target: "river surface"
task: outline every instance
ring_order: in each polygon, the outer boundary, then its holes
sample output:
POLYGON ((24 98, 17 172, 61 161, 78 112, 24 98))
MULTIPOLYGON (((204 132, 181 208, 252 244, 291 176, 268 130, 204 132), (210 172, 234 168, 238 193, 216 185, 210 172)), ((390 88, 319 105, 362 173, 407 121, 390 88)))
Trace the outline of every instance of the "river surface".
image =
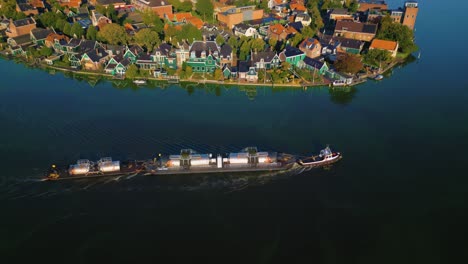
MULTIPOLYGON (((463 48, 468 39, 464 25, 466 2, 453 1, 422 1, 417 24, 416 40, 421 50, 421 58, 396 69, 381 82, 370 81, 355 88, 331 90, 327 88, 297 89, 218 87, 205 88, 183 87, 118 88, 118 84, 81 80, 26 67, 11 61, 0 60, 0 200, 0 263, 172 263, 177 262, 266 263, 458 263, 467 258, 468 212, 468 85, 466 67, 468 56, 463 48), (253 145, 263 150, 274 150, 301 155, 317 152, 326 144, 344 153, 344 159, 333 167, 301 173, 246 175, 163 177, 117 177, 104 179, 55 182, 40 182, 36 180, 51 163, 66 164, 81 158, 95 159, 101 156, 142 159, 161 153, 177 153, 180 148, 192 148, 204 152, 229 152, 253 145)), ((392 8, 402 1, 389 1, 392 8)))

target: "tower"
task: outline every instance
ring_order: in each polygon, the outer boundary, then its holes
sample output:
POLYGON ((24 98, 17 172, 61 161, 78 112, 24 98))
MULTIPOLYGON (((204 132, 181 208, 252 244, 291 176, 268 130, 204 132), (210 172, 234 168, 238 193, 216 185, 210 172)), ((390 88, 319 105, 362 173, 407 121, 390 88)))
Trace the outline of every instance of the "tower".
POLYGON ((418 12, 418 3, 415 1, 409 1, 405 3, 405 9, 404 11, 402 23, 407 26, 412 30, 413 30, 415 25, 416 19, 418 12))

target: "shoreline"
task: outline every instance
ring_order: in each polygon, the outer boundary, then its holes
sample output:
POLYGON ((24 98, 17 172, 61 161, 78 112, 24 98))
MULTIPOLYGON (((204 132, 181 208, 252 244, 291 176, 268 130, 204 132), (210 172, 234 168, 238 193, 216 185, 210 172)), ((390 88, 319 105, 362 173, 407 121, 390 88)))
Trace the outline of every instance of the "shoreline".
MULTIPOLYGON (((377 74, 366 74, 358 78, 354 79, 352 83, 344 86, 334 86, 330 83, 323 82, 319 83, 286 84, 264 83, 237 82, 227 81, 220 81, 204 79, 178 79, 178 82, 173 84, 195 84, 197 85, 204 84, 225 85, 234 86, 274 87, 279 88, 283 87, 294 88, 304 88, 327 87, 331 88, 336 87, 350 87, 359 85, 365 83, 370 79, 371 80, 378 74, 384 74, 398 65, 404 63, 405 59, 399 59, 391 63, 379 73, 377 74)), ((105 73, 88 71, 78 70, 51 65, 48 65, 43 63, 31 62, 24 58, 11 56, 5 56, 1 53, 0 58, 9 61, 15 60, 14 61, 35 69, 46 70, 55 70, 66 73, 74 73, 80 75, 84 75, 102 77, 108 80, 127 80, 134 81, 129 79, 124 79, 114 78, 113 75, 105 73)), ((141 77, 136 79, 142 79, 171 84, 168 79, 151 77, 141 77)), ((146 85, 142 85, 143 88, 146 85)))

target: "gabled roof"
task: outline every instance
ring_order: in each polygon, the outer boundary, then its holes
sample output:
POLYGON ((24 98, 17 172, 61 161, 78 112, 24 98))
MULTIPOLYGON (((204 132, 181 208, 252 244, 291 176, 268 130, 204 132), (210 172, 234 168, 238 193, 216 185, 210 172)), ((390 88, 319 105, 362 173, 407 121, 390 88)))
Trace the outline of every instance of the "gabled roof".
POLYGON ((166 43, 163 43, 154 51, 158 51, 162 54, 161 55, 165 56, 169 56, 172 49, 172 46, 166 43))
POLYGON ((102 59, 109 55, 108 54, 103 48, 99 47, 97 48, 92 50, 86 53, 86 54, 90 59, 91 61, 96 62, 97 62, 102 59))
POLYGON ((128 51, 132 52, 133 54, 137 56, 139 54, 143 52, 144 52, 143 48, 138 45, 132 45, 128 47, 128 51))
POLYGON ((252 63, 256 63, 261 61, 263 59, 264 62, 272 62, 272 61, 277 54, 275 52, 271 51, 265 51, 263 52, 254 52, 251 59, 252 63))
POLYGON ((220 52, 221 56, 223 56, 225 58, 229 56, 231 56, 232 51, 232 47, 230 45, 225 43, 221 48, 220 52))
POLYGON ((304 61, 305 64, 317 69, 320 69, 324 66, 325 62, 314 59, 307 57, 305 57, 303 61, 304 61))
POLYGON ((30 36, 26 34, 27 35, 22 35, 15 37, 12 38, 18 46, 21 46, 31 43, 31 41, 30 36))
POLYGON ((81 39, 71 38, 73 39, 70 39, 66 45, 63 46, 73 47, 76 47, 80 45, 81 41, 81 39))
POLYGON ((90 40, 82 39, 80 43, 79 50, 83 52, 86 52, 90 50, 95 49, 98 43, 94 40, 90 40))
POLYGON ((360 50, 364 44, 365 43, 359 40, 357 40, 346 38, 337 38, 341 45, 341 47, 346 48, 358 49, 360 50))
POLYGON ((290 46, 286 46, 286 48, 283 52, 286 57, 291 57, 298 56, 304 54, 304 52, 303 52, 297 48, 290 46))
POLYGON ((275 25, 270 25, 269 30, 271 32, 275 34, 281 34, 287 30, 280 24, 273 24, 275 25))
POLYGON ((66 42, 64 43, 68 43, 68 39, 70 39, 66 36, 61 34, 52 33, 50 34, 46 37, 46 41, 50 42, 54 42, 55 39, 60 40, 65 40, 66 42))
POLYGON ((16 27, 26 26, 32 24, 36 24, 35 20, 33 18, 29 17, 27 18, 21 19, 13 21, 13 25, 16 27))
POLYGON ((295 29, 296 31, 301 32, 303 27, 303 24, 300 22, 295 22, 291 23, 288 23, 288 27, 291 27, 295 29))
POLYGON ((394 41, 384 40, 378 39, 374 39, 371 44, 370 47, 370 48, 381 49, 392 51, 396 50, 398 46, 398 43, 394 41))
POLYGON ((305 49, 309 49, 311 50, 315 48, 316 46, 320 45, 320 43, 317 39, 313 38, 306 38, 299 44, 299 48, 305 49))
POLYGON ((190 48, 190 52, 195 52, 195 56, 197 57, 201 57, 201 54, 204 50, 205 52, 207 57, 210 52, 212 53, 216 51, 219 52, 220 50, 216 42, 212 41, 196 41, 194 42, 193 42, 190 48))
POLYGON ((178 13, 174 13, 172 17, 168 18, 171 20, 177 21, 180 22, 184 19, 187 19, 193 17, 191 13, 189 12, 182 12, 178 13))
POLYGON ((239 61, 238 66, 238 72, 244 72, 242 73, 248 72, 250 67, 250 63, 246 61, 239 61))
POLYGON ((186 19, 187 23, 189 23, 195 26, 196 27, 198 28, 196 29, 200 29, 202 28, 204 24, 203 20, 199 19, 201 18, 195 17, 191 17, 186 19))
POLYGON ((39 28, 35 28, 31 30, 31 33, 37 41, 38 40, 46 39, 49 34, 54 32, 52 31, 47 29, 39 28))
POLYGON ((297 3, 291 3, 290 5, 290 9, 294 11, 294 10, 301 11, 307 11, 307 9, 304 5, 297 3))
POLYGON ((333 9, 330 13, 330 14, 339 15, 346 15, 348 14, 348 10, 343 8, 335 8, 337 9, 333 9))
POLYGON ((370 24, 362 23, 351 21, 338 21, 336 24, 335 30, 345 31, 363 33, 375 34, 377 30, 377 25, 375 24, 370 24))
POLYGON ((137 59, 137 60, 144 61, 152 61, 152 58, 150 54, 146 53, 143 53, 139 55, 137 59))

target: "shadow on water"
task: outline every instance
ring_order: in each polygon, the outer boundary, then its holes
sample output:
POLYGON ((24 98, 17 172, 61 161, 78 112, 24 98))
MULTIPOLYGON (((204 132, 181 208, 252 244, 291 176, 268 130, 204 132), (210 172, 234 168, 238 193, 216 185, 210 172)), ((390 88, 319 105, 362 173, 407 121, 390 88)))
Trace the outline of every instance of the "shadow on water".
POLYGON ((353 87, 338 87, 330 88, 329 90, 330 98, 331 102, 332 102, 339 105, 347 105, 351 103, 356 96, 356 95, 358 91, 356 87, 352 86, 353 87))

